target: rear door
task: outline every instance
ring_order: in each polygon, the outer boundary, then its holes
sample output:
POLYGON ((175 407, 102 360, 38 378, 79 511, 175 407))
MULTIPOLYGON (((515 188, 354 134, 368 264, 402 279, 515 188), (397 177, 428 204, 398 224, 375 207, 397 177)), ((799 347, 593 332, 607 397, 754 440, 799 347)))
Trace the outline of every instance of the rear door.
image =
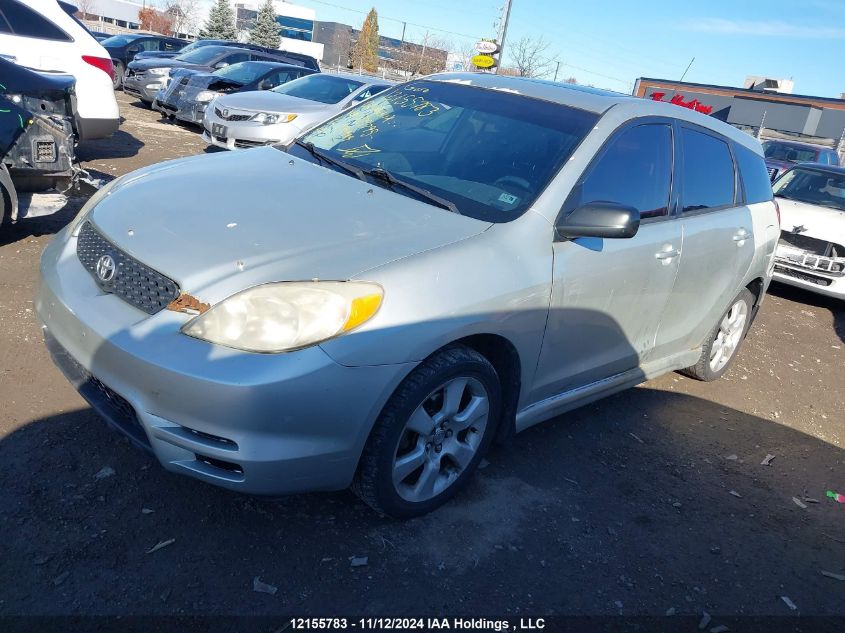
POLYGON ((673 128, 670 122, 659 118, 628 124, 613 135, 582 176, 562 207, 563 214, 590 202, 612 202, 637 208, 641 215, 641 225, 636 235, 628 239, 579 238, 554 242, 553 287, 547 326, 535 381, 534 399, 546 398, 635 368, 650 357, 661 318, 677 274, 682 246, 680 224, 670 212, 673 206, 673 128))
POLYGON ((750 266, 754 255, 754 239, 751 212, 744 202, 731 145, 727 139, 708 129, 679 121, 676 125, 677 150, 679 157, 680 222, 683 234, 683 254, 674 291, 668 303, 656 343, 657 351, 691 349, 698 346, 738 292, 741 282, 750 266))

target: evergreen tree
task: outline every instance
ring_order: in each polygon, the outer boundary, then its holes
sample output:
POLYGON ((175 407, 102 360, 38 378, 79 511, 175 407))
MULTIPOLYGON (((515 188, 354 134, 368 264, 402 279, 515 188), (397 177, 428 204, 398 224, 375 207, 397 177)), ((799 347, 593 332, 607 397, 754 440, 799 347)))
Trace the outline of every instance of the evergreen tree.
POLYGON ((234 11, 228 0, 216 0, 209 13, 208 18, 204 26, 200 31, 199 36, 204 39, 213 39, 236 40, 236 24, 234 11))
POLYGON ((352 53, 353 63, 353 67, 357 69, 361 68, 366 71, 374 73, 378 71, 378 47, 379 41, 377 12, 373 7, 365 19, 358 38, 352 53))
POLYGON ((255 21, 249 33, 249 42, 255 44, 271 48, 277 49, 281 46, 280 27, 276 20, 276 13, 271 0, 266 0, 259 10, 255 21))

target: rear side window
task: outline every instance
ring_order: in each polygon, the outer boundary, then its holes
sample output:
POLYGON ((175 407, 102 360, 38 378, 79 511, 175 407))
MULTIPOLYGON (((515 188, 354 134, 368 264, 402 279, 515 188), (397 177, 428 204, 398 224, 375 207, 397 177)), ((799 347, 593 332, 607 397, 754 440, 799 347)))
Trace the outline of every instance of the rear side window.
POLYGON ((772 188, 767 169, 763 158, 745 147, 735 144, 734 151, 745 193, 746 204, 753 204, 772 200, 773 196, 772 188))
POLYGON ((40 14, 15 0, 0 0, 0 12, 10 28, 12 33, 19 36, 62 41, 72 41, 71 37, 54 24, 40 14))
POLYGON ((574 190, 567 201, 565 208, 570 211, 579 206, 595 202, 610 202, 636 208, 643 219, 668 215, 672 170, 672 131, 670 126, 665 124, 646 124, 627 129, 613 139, 574 190))
POLYGON ((682 211, 689 212, 732 206, 735 199, 735 176, 733 163, 728 145, 726 142, 708 134, 687 128, 682 128, 680 136, 681 146, 683 150, 683 165, 681 171, 682 195, 682 211))

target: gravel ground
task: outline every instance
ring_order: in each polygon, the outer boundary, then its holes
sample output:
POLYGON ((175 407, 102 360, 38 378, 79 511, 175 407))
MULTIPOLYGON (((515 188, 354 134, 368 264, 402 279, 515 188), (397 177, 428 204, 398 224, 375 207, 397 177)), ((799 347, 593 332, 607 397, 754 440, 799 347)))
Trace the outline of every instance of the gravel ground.
MULTIPOLYGON (((26 221, 0 231, 0 573, 0 614, 451 614, 700 615, 703 610, 716 615, 845 615, 845 582, 821 573, 845 574, 845 507, 824 497, 828 488, 845 493, 845 305, 784 287, 773 287, 731 373, 723 380, 705 385, 673 373, 529 430, 494 451, 467 491, 444 509, 408 523, 379 518, 348 492, 267 498, 241 496, 168 473, 105 426, 50 363, 32 309, 39 254, 54 232, 70 219, 83 201, 73 199, 60 215, 26 221), (278 589, 273 594, 255 591, 255 578, 278 589), (350 557, 367 557, 366 565, 352 567, 350 557), (798 606, 792 612, 782 595, 798 606)), ((84 167, 111 178, 154 162, 205 150, 196 131, 163 122, 119 93, 124 122, 115 137, 79 148, 84 167)))

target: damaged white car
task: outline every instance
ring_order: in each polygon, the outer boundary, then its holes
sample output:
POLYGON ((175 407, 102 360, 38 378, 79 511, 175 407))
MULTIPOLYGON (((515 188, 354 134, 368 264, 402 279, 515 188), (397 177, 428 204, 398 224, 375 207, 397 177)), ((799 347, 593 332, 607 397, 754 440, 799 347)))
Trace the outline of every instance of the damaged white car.
POLYGON ((776 181, 773 187, 781 212, 781 237, 776 251, 774 280, 825 295, 845 299, 845 168, 824 165, 807 164, 794 167, 776 181))

